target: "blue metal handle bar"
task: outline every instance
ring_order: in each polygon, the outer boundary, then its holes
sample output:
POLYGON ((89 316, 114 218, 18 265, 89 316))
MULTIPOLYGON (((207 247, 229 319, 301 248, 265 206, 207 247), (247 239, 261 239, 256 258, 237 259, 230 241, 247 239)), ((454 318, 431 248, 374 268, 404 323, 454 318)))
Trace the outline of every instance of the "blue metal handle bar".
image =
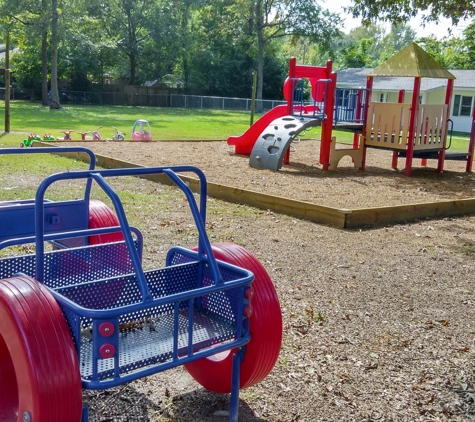
POLYGON ((452 141, 453 130, 453 126, 454 124, 452 119, 448 119, 447 122, 449 125, 450 123, 450 130, 448 127, 448 132, 450 133, 449 142, 449 146, 446 145, 445 150, 450 149, 452 141))
MULTIPOLYGON (((207 188, 205 175, 201 170, 193 166, 170 166, 168 167, 155 167, 147 168, 143 167, 135 168, 116 169, 88 171, 79 171, 54 174, 44 179, 38 188, 35 199, 36 207, 35 215, 36 233, 36 277, 38 281, 43 282, 44 274, 44 209, 43 203, 46 189, 53 183, 60 180, 92 178, 93 174, 103 177, 136 176, 161 173, 165 173, 165 169, 174 172, 192 172, 196 174, 200 181, 200 209, 198 210, 193 196, 189 187, 182 182, 179 187, 188 195, 193 199, 190 203, 191 210, 194 215, 195 222, 200 217, 203 223, 197 226, 200 239, 208 239, 204 229, 204 225, 206 217, 206 196, 207 188)), ((208 261, 212 269, 212 274, 220 274, 213 254, 208 254, 208 261)), ((123 231, 129 231, 126 226, 122 226, 123 231)), ((218 277, 215 281, 216 283, 222 278, 218 277)), ((208 251, 211 252, 210 246, 208 251)))
MULTIPOLYGON (((60 147, 62 148, 54 147, 37 147, 28 149, 22 148, 0 148, 0 154, 43 154, 48 153, 57 154, 63 152, 82 152, 88 154, 90 158, 89 170, 95 169, 96 163, 96 157, 92 150, 84 147, 60 147)), ((90 195, 91 186, 91 182, 89 179, 86 184, 85 194, 85 198, 87 201, 90 195)))
POLYGON ((109 197, 112 200, 122 231, 132 264, 135 271, 138 283, 139 289, 141 293, 143 302, 148 302, 152 300, 152 296, 149 291, 146 279, 142 268, 140 259, 136 249, 134 246, 133 240, 123 206, 121 201, 117 194, 101 175, 96 173, 92 173, 91 176, 96 183, 100 186, 109 197))
MULTIPOLYGON (((52 241, 70 238, 90 236, 118 232, 122 232, 122 228, 119 226, 118 226, 81 230, 79 231, 63 232, 52 233, 44 235, 44 241, 52 241)), ((28 236, 30 237, 25 237, 7 240, 0 242, 0 250, 7 247, 30 243, 34 243, 36 239, 36 236, 28 236)), ((130 225, 130 231, 135 234, 139 243, 142 248, 143 242, 143 234, 136 228, 130 225)), ((143 253, 139 250, 140 255, 143 253)))
POLYGON ((219 271, 216 261, 209 258, 214 256, 212 250, 210 242, 205 233, 205 222, 201 219, 193 194, 186 184, 180 179, 178 175, 171 170, 165 168, 164 173, 182 189, 189 203, 195 223, 198 229, 199 234, 198 253, 201 259, 205 259, 208 261, 213 277, 217 284, 222 284, 223 280, 219 271), (206 258, 203 254, 203 247, 206 254, 206 258))

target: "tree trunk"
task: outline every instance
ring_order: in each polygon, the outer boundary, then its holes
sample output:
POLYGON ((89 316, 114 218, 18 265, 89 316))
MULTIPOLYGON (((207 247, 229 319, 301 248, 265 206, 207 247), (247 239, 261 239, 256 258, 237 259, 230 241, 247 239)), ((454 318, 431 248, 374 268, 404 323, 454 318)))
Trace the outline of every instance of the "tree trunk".
POLYGON ((42 40, 42 54, 41 52, 42 60, 42 105, 47 107, 48 103, 48 66, 47 43, 47 30, 45 29, 43 33, 42 40))
POLYGON ((52 10, 51 33, 51 98, 50 109, 60 109, 61 106, 59 98, 58 83, 58 21, 57 0, 52 0, 52 10))
POLYGON ((264 46, 265 42, 264 38, 263 29, 264 25, 262 11, 262 5, 261 1, 257 1, 255 10, 256 12, 256 28, 258 44, 258 61, 257 65, 258 77, 257 85, 256 102, 256 109, 257 113, 262 113, 263 107, 262 103, 263 89, 264 77, 263 73, 264 63, 264 46))
POLYGON ((129 84, 131 85, 135 85, 136 81, 136 71, 137 61, 136 56, 135 54, 131 54, 129 55, 130 65, 130 80, 129 84))
POLYGON ((183 72, 184 84, 186 92, 189 92, 190 86, 190 71, 187 57, 186 52, 184 52, 183 57, 183 72))
POLYGON ((188 42, 189 38, 188 29, 189 13, 190 3, 188 2, 184 5, 184 9, 181 18, 181 33, 182 41, 181 39, 182 46, 181 50, 182 54, 183 77, 183 81, 185 88, 185 92, 189 92, 190 84, 190 71, 188 59, 188 55, 189 47, 188 42))

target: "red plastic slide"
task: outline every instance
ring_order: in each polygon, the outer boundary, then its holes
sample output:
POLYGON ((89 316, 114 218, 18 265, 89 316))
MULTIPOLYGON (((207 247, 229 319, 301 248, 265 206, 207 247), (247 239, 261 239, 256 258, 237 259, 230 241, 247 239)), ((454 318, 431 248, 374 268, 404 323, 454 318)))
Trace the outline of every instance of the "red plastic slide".
POLYGON ((288 107, 285 103, 284 105, 279 105, 273 108, 256 121, 242 136, 230 136, 227 141, 228 145, 235 145, 235 154, 250 155, 253 147, 259 136, 270 123, 276 119, 288 115, 288 107))

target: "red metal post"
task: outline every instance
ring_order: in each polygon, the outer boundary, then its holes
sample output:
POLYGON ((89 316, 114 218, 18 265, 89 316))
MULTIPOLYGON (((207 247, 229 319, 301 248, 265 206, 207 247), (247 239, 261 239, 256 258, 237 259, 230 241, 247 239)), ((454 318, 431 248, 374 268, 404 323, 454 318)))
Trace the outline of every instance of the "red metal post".
POLYGON ((294 82, 291 80, 296 77, 295 76, 296 63, 296 59, 297 58, 293 57, 290 59, 289 66, 289 73, 288 77, 290 81, 289 87, 289 91, 287 97, 287 114, 290 115, 292 114, 293 95, 294 89, 294 82))
MULTIPOLYGON (((293 111, 293 97, 295 85, 295 80, 294 82, 296 67, 296 57, 291 57, 289 64, 289 74, 288 76, 289 80, 287 96, 287 115, 292 115, 293 111)), ((290 148, 288 148, 284 155, 283 164, 288 165, 290 161, 290 148)))
POLYGON ((368 115, 369 105, 371 101, 372 90, 373 84, 373 77, 368 75, 366 85, 366 104, 364 112, 364 125, 362 129, 362 140, 363 144, 362 149, 363 147, 362 158, 362 165, 360 170, 365 170, 366 152, 366 147, 365 143, 366 139, 366 136, 371 136, 371 133, 367 134, 366 128, 368 125, 368 115))
MULTIPOLYGON (((398 151, 394 150, 396 151, 393 151, 392 163, 392 167, 393 169, 397 169, 398 157, 398 151)), ((398 94, 398 103, 402 104, 403 103, 404 103, 405 94, 405 90, 403 89, 401 89, 398 94)))
POLYGON ((472 124, 470 136, 470 141, 469 145, 467 161, 466 169, 467 173, 472 171, 473 159, 474 148, 475 138, 475 106, 472 112, 472 124))
MULTIPOLYGON (((448 120, 446 123, 444 138, 443 136, 444 141, 442 148, 438 155, 438 159, 437 172, 441 173, 443 170, 445 159, 445 154, 446 144, 448 132, 448 120)), ((448 79, 447 87, 446 92, 445 104, 447 105, 447 121, 450 115, 451 98, 452 98, 454 79, 448 79)))
MULTIPOLYGON (((356 122, 361 120, 362 110, 361 110, 363 98, 364 98, 364 94, 362 89, 358 89, 357 93, 356 102, 355 118, 356 122)), ((359 144, 359 135, 358 133, 354 133, 353 144, 353 148, 358 148, 359 144)))
POLYGON ((320 155, 320 161, 322 165, 322 170, 328 170, 330 163, 330 154, 332 138, 333 118, 335 99, 335 92, 337 75, 332 71, 328 76, 329 81, 326 91, 325 111, 326 119, 322 121, 320 155))
POLYGON ((325 89, 325 108, 324 112, 326 119, 322 121, 321 132, 320 154, 319 161, 322 166, 322 170, 329 170, 330 154, 330 149, 332 133, 333 119, 335 95, 336 79, 336 74, 332 72, 332 61, 328 59, 325 71, 325 75, 324 79, 329 79, 332 81, 328 83, 325 89))
POLYGON ((405 173, 406 176, 410 177, 412 173, 412 165, 414 146, 414 138, 416 126, 418 118, 419 103, 419 99, 421 79, 420 77, 415 77, 414 84, 413 95, 412 99, 410 120, 409 129, 409 133, 407 143, 405 173))

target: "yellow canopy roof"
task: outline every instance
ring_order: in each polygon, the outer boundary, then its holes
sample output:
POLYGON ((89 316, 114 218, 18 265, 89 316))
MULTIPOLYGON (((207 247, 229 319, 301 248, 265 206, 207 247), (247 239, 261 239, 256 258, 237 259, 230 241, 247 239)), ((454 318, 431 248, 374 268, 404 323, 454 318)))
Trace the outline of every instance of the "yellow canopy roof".
POLYGON ((457 79, 452 74, 414 42, 397 53, 382 64, 369 73, 368 76, 410 77, 423 77, 432 78, 457 79))

